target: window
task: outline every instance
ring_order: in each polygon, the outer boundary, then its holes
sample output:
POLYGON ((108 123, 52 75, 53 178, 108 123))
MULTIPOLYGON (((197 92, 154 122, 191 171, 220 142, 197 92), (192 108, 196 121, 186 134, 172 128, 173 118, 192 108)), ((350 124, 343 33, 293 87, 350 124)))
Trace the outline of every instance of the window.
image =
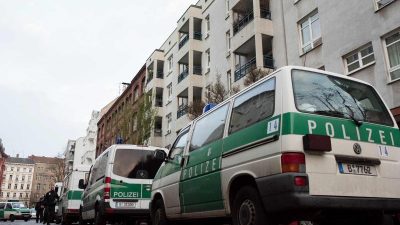
POLYGON ((231 76, 231 70, 228 70, 226 76, 227 74, 227 82, 228 80, 227 87, 230 94, 232 89, 231 76))
POLYGON ((13 197, 16 197, 16 193, 13 193, 13 197))
POLYGON ((172 95, 172 83, 170 83, 169 85, 168 83, 167 89, 168 101, 171 101, 173 99, 170 99, 172 95))
POLYGON ((372 45, 370 42, 368 45, 352 52, 346 56, 344 58, 345 65, 347 70, 347 74, 370 65, 375 62, 374 54, 372 45))
POLYGON ((318 11, 315 11, 300 22, 301 38, 302 48, 302 52, 305 53, 311 50, 316 47, 322 43, 320 26, 319 17, 318 11))
POLYGON ((17 184, 14 184, 14 189, 17 190, 17 184))
POLYGON ((29 168, 29 172, 32 172, 32 168, 29 168))
POLYGON ((211 59, 210 53, 210 49, 207 49, 205 53, 206 53, 206 65, 208 71, 210 67, 210 57, 211 59))
POLYGON ((8 197, 10 197, 10 193, 8 191, 6 195, 8 197))
POLYGON ((18 181, 19 180, 18 175, 17 175, 15 179, 15 181, 18 181))
POLYGON ((189 128, 187 128, 178 136, 169 154, 169 158, 172 159, 174 159, 176 155, 180 155, 182 154, 185 147, 187 143, 188 134, 189 130, 189 128))
POLYGON ((228 16, 229 16, 230 6, 230 0, 225 0, 226 14, 228 16))
POLYGON ((11 167, 11 171, 14 171, 14 167, 11 167))
POLYGON ((138 86, 137 85, 134 89, 134 100, 135 102, 138 98, 139 94, 138 90, 138 86))
POLYGON ((206 32, 206 37, 208 37, 210 29, 210 17, 208 14, 205 18, 206 32))
POLYGON ((196 122, 191 141, 190 150, 191 151, 198 149, 212 142, 222 138, 224 130, 226 117, 228 109, 229 104, 225 104, 224 106, 220 107, 214 111, 202 118, 196 122))
POLYGON ((17 172, 21 171, 20 170, 19 166, 18 168, 17 166, 17 172))
POLYGON ((172 114, 170 113, 166 116, 167 120, 167 134, 171 133, 171 128, 172 118, 172 114))
POLYGON ((135 131, 137 130, 137 115, 135 114, 133 115, 132 124, 132 130, 135 131))
POLYGON ((237 97, 234 102, 229 130, 230 134, 239 130, 247 127, 260 121, 273 115, 275 102, 275 77, 260 84, 237 97))
POLYGON ((19 197, 20 196, 21 199, 23 197, 23 193, 20 193, 19 197))
POLYGON ((227 31, 226 34, 226 45, 227 53, 229 53, 231 49, 231 42, 230 31, 227 31))
POLYGON ((20 189, 22 190, 24 186, 23 184, 20 184, 20 189))
POLYGON ((22 175, 22 181, 25 181, 25 177, 26 176, 22 175))
POLYGON ((378 9, 380 9, 389 4, 395 1, 396 0, 375 0, 377 10, 378 9))
POLYGON ((38 184, 37 185, 36 189, 39 191, 41 186, 42 185, 38 184))
POLYGON ((171 55, 168 59, 168 68, 169 72, 172 72, 173 68, 173 55, 171 55))
POLYGON ((11 181, 13 176, 14 175, 9 175, 9 180, 11 181))
POLYGON ((400 79, 400 30, 399 30, 394 33, 390 34, 389 36, 385 37, 386 55, 388 63, 388 68, 390 79, 391 81, 395 80, 400 79))
POLYGON ((25 189, 29 190, 30 188, 30 184, 27 184, 27 188, 25 189))
POLYGON ((25 198, 29 198, 29 194, 27 193, 25 193, 25 198))
POLYGON ((8 185, 8 189, 11 189, 11 185, 13 184, 9 183, 8 185))

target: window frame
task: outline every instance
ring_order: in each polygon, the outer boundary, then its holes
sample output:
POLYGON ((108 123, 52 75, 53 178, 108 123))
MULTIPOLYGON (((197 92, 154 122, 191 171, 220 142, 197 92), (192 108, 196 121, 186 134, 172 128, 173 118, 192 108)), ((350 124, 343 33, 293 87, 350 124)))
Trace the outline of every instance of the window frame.
MULTIPOLYGON (((382 37, 382 40, 384 48, 384 53, 385 57, 388 80, 388 84, 389 83, 395 82, 400 80, 400 77, 395 79, 392 79, 390 73, 397 70, 400 70, 400 64, 399 64, 392 68, 390 65, 390 60, 388 51, 388 47, 386 39, 391 36, 397 33, 400 35, 400 28, 388 33, 382 37)), ((400 42, 400 37, 399 40, 397 40, 388 45, 390 46, 396 43, 400 42)))
POLYGON ((318 9, 316 9, 304 17, 298 22, 298 26, 300 37, 300 41, 301 55, 305 54, 311 51, 322 44, 322 34, 321 30, 320 17, 318 9), (318 20, 319 24, 320 33, 319 37, 314 37, 313 34, 312 23, 318 20), (310 40, 309 42, 303 44, 303 32, 306 28, 309 32, 310 40), (307 21, 307 26, 304 28, 302 28, 302 24, 307 21), (305 50, 305 46, 307 46, 310 45, 310 49, 305 50), (312 20, 312 18, 316 15, 318 15, 317 19, 312 20), (316 42, 320 39, 320 43, 316 42))
POLYGON ((374 0, 375 11, 378 11, 384 8, 392 3, 396 1, 397 0, 390 0, 386 3, 379 7, 378 1, 379 2, 382 0, 374 0))
POLYGON ((346 54, 342 57, 345 67, 345 74, 348 75, 352 74, 367 67, 376 63, 375 54, 373 46, 371 42, 368 43, 346 54), (372 53, 367 54, 366 56, 362 56, 362 51, 367 49, 370 47, 372 47, 372 53), (363 59, 367 58, 368 57, 372 55, 374 58, 374 60, 366 64, 363 63, 363 59), (351 71, 349 71, 349 65, 351 65, 357 63, 358 61, 359 67, 351 71), (355 56, 353 55, 357 54, 357 59, 350 63, 346 62, 349 57, 355 56))

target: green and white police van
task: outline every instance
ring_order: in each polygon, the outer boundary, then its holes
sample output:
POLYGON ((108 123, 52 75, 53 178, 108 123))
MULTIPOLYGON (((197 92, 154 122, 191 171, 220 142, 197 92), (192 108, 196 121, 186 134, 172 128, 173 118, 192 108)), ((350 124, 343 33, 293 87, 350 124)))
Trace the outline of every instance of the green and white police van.
POLYGON ((31 218, 31 214, 30 209, 26 207, 23 203, 19 202, 0 202, 0 220, 5 220, 3 221, 9 220, 12 222, 15 220, 23 220, 27 221, 31 218))
POLYGON ((85 224, 92 221, 96 225, 117 222, 123 222, 123 223, 143 220, 149 220, 149 205, 151 193, 151 187, 152 181, 159 167, 163 161, 155 158, 155 150, 162 149, 156 147, 121 144, 111 146, 98 156, 91 170, 87 181, 79 180, 79 186, 85 188, 82 198, 80 210, 80 224, 85 224))
POLYGON ((79 212, 82 194, 84 190, 79 188, 79 180, 88 178, 89 171, 91 166, 87 165, 79 165, 76 169, 72 171, 65 177, 63 182, 61 186, 60 197, 58 203, 58 209, 56 214, 57 222, 61 222, 61 224, 70 224, 79 221, 79 212))
POLYGON ((151 214, 153 225, 163 225, 179 220, 192 220, 216 218, 227 218, 235 225, 286 224, 301 222, 312 224, 383 224, 391 222, 388 215, 400 209, 400 133, 392 115, 379 95, 370 84, 350 77, 314 69, 290 66, 282 68, 262 79, 216 106, 192 122, 185 128, 181 130, 153 181, 151 201, 151 214))

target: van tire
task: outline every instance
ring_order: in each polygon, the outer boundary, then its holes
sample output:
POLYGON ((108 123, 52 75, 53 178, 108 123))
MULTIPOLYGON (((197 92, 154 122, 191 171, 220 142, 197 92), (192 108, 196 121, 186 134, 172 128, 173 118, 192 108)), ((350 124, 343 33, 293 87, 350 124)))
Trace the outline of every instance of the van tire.
POLYGON ((11 222, 14 222, 15 218, 14 215, 10 215, 9 219, 10 219, 11 222))
POLYGON ((260 202, 260 197, 257 189, 251 186, 244 186, 238 190, 238 191, 235 195, 232 206, 232 217, 233 225, 259 225, 270 224, 266 222, 267 218, 264 208, 261 201, 260 202))
POLYGON ((96 210, 95 213, 94 225, 106 225, 106 221, 104 217, 99 211, 100 210, 96 210))
POLYGON ((168 223, 166 216, 165 209, 165 207, 162 199, 158 199, 155 203, 154 210, 152 213, 151 218, 152 225, 167 225, 168 223))

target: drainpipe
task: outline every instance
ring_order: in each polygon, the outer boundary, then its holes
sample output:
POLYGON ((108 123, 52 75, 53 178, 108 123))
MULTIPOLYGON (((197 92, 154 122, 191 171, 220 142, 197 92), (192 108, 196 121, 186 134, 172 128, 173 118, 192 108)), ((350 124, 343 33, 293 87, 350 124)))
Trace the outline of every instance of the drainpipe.
POLYGON ((281 4, 281 18, 283 27, 283 31, 284 47, 284 52, 283 50, 284 54, 285 60, 285 65, 288 65, 288 59, 287 46, 286 29, 284 12, 283 7, 283 2, 285 1, 280 0, 279 1, 281 4))

